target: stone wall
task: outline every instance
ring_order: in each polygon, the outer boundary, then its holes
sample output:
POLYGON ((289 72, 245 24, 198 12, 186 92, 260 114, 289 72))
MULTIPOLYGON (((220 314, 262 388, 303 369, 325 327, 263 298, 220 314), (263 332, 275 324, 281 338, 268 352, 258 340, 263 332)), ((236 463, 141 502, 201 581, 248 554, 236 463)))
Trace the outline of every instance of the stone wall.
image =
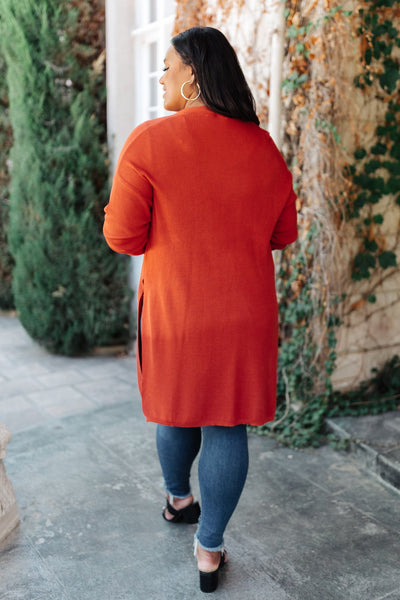
MULTIPOLYGON (((378 269, 371 279, 355 282, 351 280, 350 265, 361 244, 354 228, 349 227, 344 231, 341 257, 344 261, 341 279, 337 281, 336 292, 347 294, 342 313, 343 325, 339 328, 337 350, 338 356, 337 367, 333 377, 333 383, 338 388, 346 389, 354 387, 360 381, 370 379, 372 368, 378 368, 395 355, 400 353, 400 329, 397 325, 400 318, 400 272, 399 268, 378 269), (376 296, 376 302, 370 303, 367 299, 370 294, 376 296)), ((370 148, 376 142, 375 135, 376 127, 384 121, 387 106, 385 102, 377 100, 375 87, 368 88, 363 92, 353 85, 354 76, 360 73, 360 39, 355 37, 350 41, 347 61, 343 68, 343 102, 348 111, 342 111, 342 118, 336 123, 350 162, 353 162, 354 150, 358 147, 370 148)), ((373 209, 373 214, 380 213, 384 215, 384 222, 379 232, 380 244, 384 249, 394 251, 400 264, 399 238, 400 234, 400 206, 396 206, 393 196, 385 196, 373 209)), ((356 2, 346 2, 356 15, 357 6, 356 2)), ((395 25, 400 26, 400 17, 393 14, 392 19, 395 25)))

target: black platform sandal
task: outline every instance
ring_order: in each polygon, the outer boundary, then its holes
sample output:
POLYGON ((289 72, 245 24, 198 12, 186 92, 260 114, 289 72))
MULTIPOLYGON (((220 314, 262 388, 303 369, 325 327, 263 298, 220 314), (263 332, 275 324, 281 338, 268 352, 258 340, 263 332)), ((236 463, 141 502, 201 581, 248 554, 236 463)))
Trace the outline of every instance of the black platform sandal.
POLYGON ((225 553, 226 552, 222 551, 219 565, 216 570, 211 572, 207 572, 199 571, 200 581, 200 590, 205 593, 212 593, 217 589, 218 585, 218 581, 219 571, 224 567, 226 560, 225 553))
POLYGON ((162 513, 163 518, 168 522, 172 523, 176 523, 183 522, 189 524, 194 524, 198 522, 200 514, 200 507, 198 502, 193 502, 185 508, 178 510, 173 507, 167 498, 167 503, 162 513), (173 516, 171 520, 166 517, 166 509, 173 516))
MULTIPOLYGON (((221 555, 219 565, 217 569, 210 572, 206 572, 199 570, 200 586, 200 590, 205 593, 211 593, 217 590, 218 584, 219 572, 224 566, 227 561, 227 557, 224 548, 221 552, 221 555)), ((194 545, 194 555, 197 559, 197 553, 198 541, 195 536, 194 545)))

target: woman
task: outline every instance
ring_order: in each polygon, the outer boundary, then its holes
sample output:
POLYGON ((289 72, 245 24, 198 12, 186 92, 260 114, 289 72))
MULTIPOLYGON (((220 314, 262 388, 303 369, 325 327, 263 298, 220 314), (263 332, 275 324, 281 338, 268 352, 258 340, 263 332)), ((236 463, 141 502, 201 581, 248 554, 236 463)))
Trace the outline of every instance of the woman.
POLYGON ((163 514, 168 521, 197 522, 200 510, 194 501, 189 482, 191 466, 201 446, 198 472, 202 507, 195 543, 202 592, 215 591, 219 572, 227 557, 222 544, 225 528, 239 500, 246 479, 248 464, 246 424, 261 425, 273 419, 275 410, 278 326, 272 250, 285 247, 297 238, 295 200, 290 173, 268 133, 260 128, 253 99, 232 46, 218 29, 194 27, 174 37, 166 55, 164 73, 160 80, 164 90, 164 107, 176 114, 144 123, 131 132, 119 159, 103 230, 108 243, 115 251, 144 257, 138 297, 137 371, 146 420, 157 423, 157 446, 167 493, 167 506, 163 514))

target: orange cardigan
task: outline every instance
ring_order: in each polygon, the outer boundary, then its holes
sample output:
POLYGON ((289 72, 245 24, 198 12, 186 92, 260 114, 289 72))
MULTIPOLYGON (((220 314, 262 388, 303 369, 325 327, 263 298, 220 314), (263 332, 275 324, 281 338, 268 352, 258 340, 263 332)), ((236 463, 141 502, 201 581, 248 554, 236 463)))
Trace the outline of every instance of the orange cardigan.
POLYGON ((143 123, 131 133, 120 155, 105 219, 104 232, 108 244, 117 252, 135 255, 145 253, 138 296, 137 372, 146 420, 168 425, 188 427, 212 425, 262 424, 274 418, 276 399, 276 375, 278 340, 277 307, 272 249, 281 249, 297 238, 295 199, 290 172, 268 133, 253 123, 244 122, 217 114, 205 107, 191 107, 173 115, 143 123))

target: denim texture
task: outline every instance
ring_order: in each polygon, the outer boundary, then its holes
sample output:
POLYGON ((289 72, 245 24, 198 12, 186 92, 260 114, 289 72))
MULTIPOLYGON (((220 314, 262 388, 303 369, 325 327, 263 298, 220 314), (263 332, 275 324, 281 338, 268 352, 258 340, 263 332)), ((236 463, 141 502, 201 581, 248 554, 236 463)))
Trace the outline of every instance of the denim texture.
POLYGON ((225 529, 237 505, 246 480, 248 468, 248 446, 246 425, 239 425, 234 427, 208 426, 200 428, 186 428, 158 425, 156 438, 158 453, 167 493, 178 498, 185 498, 191 493, 190 478, 192 464, 201 447, 198 469, 198 474, 201 498, 201 514, 196 537, 200 545, 207 550, 214 551, 223 549, 223 537, 225 529))

